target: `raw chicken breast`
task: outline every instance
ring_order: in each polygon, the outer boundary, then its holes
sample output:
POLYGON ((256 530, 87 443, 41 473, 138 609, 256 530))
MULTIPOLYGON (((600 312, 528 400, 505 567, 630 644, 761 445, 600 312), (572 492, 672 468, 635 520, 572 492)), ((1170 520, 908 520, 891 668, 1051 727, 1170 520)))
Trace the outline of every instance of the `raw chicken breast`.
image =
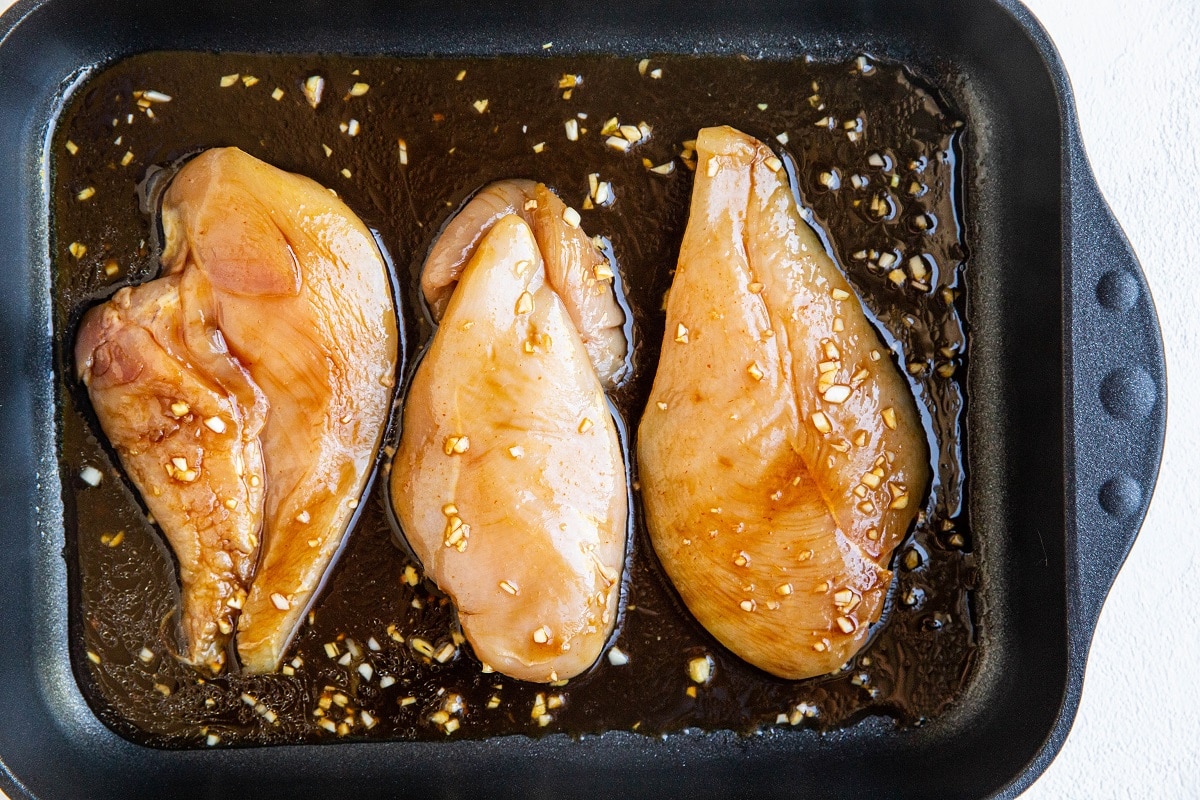
POLYGON ((243 667, 250 672, 273 672, 335 557, 375 461, 391 398, 398 341, 395 313, 384 262, 369 231, 346 206, 314 181, 278 170, 233 148, 208 150, 181 169, 164 197, 162 217, 166 241, 163 278, 123 291, 85 316, 77 342, 77 364, 103 428, 179 558, 184 597, 183 616, 190 657, 221 668, 206 655, 218 650, 238 607, 237 648, 243 667), (253 568, 256 539, 262 539, 256 572, 253 568))
POLYGON ((702 129, 697 140, 698 162, 690 216, 666 310, 666 334, 650 400, 639 430, 640 478, 650 534, 657 554, 688 608, 713 635, 740 657, 777 676, 796 679, 837 671, 865 644, 869 625, 879 618, 890 577, 886 565, 917 512, 929 481, 928 446, 910 389, 864 313, 861 302, 801 216, 779 159, 762 143, 728 127, 702 129))
MULTIPOLYGON (((621 448, 585 337, 570 313, 570 299, 579 289, 553 283, 537 237, 521 214, 504 213, 486 220, 486 231, 471 241, 452 292, 444 302, 440 327, 416 374, 406 400, 402 438, 391 474, 392 502, 408 540, 429 574, 455 603, 464 634, 480 659, 498 671, 521 680, 545 682, 577 676, 597 659, 616 621, 627 530, 627 488, 621 448)), ((445 247, 459 248, 465 226, 454 221, 432 252, 425 272, 445 262, 445 247)), ((586 275, 578 263, 561 272, 570 283, 586 275)), ((501 196, 512 188, 501 184, 485 190, 482 197, 501 196)), ((538 187, 539 208, 553 195, 538 187)), ((572 237, 571 231, 551 231, 555 241, 572 237)), ((608 364, 618 356, 610 352, 599 360, 608 364)), ((568 227, 560 218, 547 226, 568 227)), ((610 281, 600 287, 612 297, 610 281)), ((476 199, 462 214, 478 208, 476 199)))

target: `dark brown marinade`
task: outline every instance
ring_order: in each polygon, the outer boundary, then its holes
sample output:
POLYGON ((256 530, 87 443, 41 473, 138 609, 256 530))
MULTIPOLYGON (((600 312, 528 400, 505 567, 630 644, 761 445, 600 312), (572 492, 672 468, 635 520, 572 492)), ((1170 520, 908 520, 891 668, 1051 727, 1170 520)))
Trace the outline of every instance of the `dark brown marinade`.
POLYGON ((961 422, 965 344, 959 284, 966 256, 962 222, 962 126, 944 100, 898 65, 859 60, 842 63, 675 56, 651 58, 643 75, 636 60, 600 56, 441 60, 152 53, 124 60, 90 77, 69 97, 52 140, 53 253, 61 458, 67 525, 72 657, 83 692, 101 719, 131 740, 162 747, 340 741, 350 739, 445 740, 446 732, 428 719, 455 693, 465 706, 453 738, 633 730, 653 736, 686 728, 750 733, 768 726, 838 728, 870 715, 916 725, 945 711, 968 681, 979 638, 970 602, 978 576, 965 515, 961 422), (453 637, 453 611, 428 582, 405 583, 408 556, 395 543, 383 474, 377 476, 340 560, 286 659, 303 661, 293 675, 203 677, 175 660, 178 591, 173 559, 106 445, 75 373, 71 348, 81 312, 124 285, 146 281, 158 272, 153 216, 140 210, 138 190, 150 168, 169 166, 208 147, 231 145, 335 189, 375 232, 392 264, 410 371, 433 330, 418 295, 418 271, 440 228, 476 189, 497 178, 526 177, 544 181, 581 212, 585 230, 610 239, 632 314, 633 374, 612 396, 625 431, 635 432, 654 375, 663 323, 662 305, 687 217, 693 174, 678 156, 700 127, 727 123, 769 142, 788 160, 803 200, 909 374, 934 443, 935 483, 914 532, 895 557, 896 576, 885 615, 868 647, 839 674, 795 683, 771 677, 732 657, 689 617, 657 566, 635 498, 625 611, 615 641, 630 662, 615 667, 604 656, 591 671, 561 687, 532 685, 485 673, 465 644, 444 665, 416 653, 411 640, 419 636, 439 649, 453 637), (622 153, 605 145, 601 129, 610 117, 653 126, 650 138, 622 153), (617 197, 612 207, 583 211, 591 171, 612 182, 617 197), (712 682, 689 693, 688 659, 707 652, 715 661, 712 682), (538 695, 564 697, 543 726, 530 715, 538 695), (314 111, 301 89, 310 74, 326 78, 323 100, 314 111), (348 638, 362 654, 344 665, 326 655, 327 642, 349 653, 348 638), (909 259, 920 254, 929 266, 928 289, 918 286, 909 259), (78 478, 84 465, 99 467, 105 478, 95 489, 78 478), (148 89, 171 96, 144 109, 135 94, 148 89), (572 117, 586 132, 570 143, 563 124, 572 117), (669 177, 648 172, 644 161, 677 166, 669 177), (353 712, 353 724, 331 733, 318 720, 341 724, 353 712), (355 138, 339 129, 353 118, 362 126, 355 138), (563 74, 582 76, 565 97, 563 74), (365 95, 349 95, 357 82, 370 85, 365 95), (369 681, 357 669, 364 660, 373 668, 369 681), (398 139, 406 143, 408 164, 402 167, 398 139), (897 261, 885 269, 879 259, 890 251, 897 261))

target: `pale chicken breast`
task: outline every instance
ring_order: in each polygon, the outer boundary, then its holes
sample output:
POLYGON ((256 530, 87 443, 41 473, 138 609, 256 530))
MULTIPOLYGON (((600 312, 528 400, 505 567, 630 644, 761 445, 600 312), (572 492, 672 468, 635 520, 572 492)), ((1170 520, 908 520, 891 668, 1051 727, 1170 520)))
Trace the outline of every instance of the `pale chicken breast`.
POLYGON ((627 344, 623 329, 625 316, 612 290, 613 270, 578 224, 564 224, 564 218, 573 214, 558 197, 543 184, 525 180, 513 179, 493 183, 481 190, 447 225, 426 262, 422 274, 422 290, 436 320, 442 316, 463 271, 481 240, 498 220, 509 215, 519 215, 531 228, 544 264, 546 279, 557 294, 572 319, 603 385, 611 389, 626 373, 627 344))
POLYGON ((843 666, 865 643, 869 626, 879 618, 891 573, 885 567, 918 511, 930 479, 928 443, 910 389, 865 314, 860 300, 800 215, 784 168, 768 147, 732 128, 702 129, 697 140, 698 164, 689 220, 666 310, 666 333, 651 396, 639 430, 638 458, 649 531, 658 557, 690 611, 714 636, 740 657, 777 676, 794 679, 826 674, 843 666))
MULTIPOLYGON (((471 243, 469 256, 444 307, 440 326, 405 399, 402 440, 391 473, 392 502, 407 538, 431 578, 453 599, 464 633, 479 658, 499 672, 525 681, 546 682, 577 676, 597 659, 616 621, 627 530, 626 473, 614 423, 589 352, 559 288, 550 282, 538 239, 522 215, 501 214, 471 243)), ((459 241, 442 239, 427 263, 437 265, 438 249, 459 241)))
POLYGON ((186 165, 173 180, 163 202, 164 277, 133 289, 88 314, 76 345, 78 359, 102 425, 179 557, 182 573, 223 557, 204 546, 189 552, 176 545, 188 537, 190 491, 211 486, 222 509, 242 499, 212 485, 233 475, 248 486, 245 511, 226 522, 210 515, 204 524, 223 526, 212 541, 230 540, 234 521, 241 538, 262 540, 258 566, 243 602, 236 628, 237 649, 243 668, 254 673, 274 671, 337 553, 373 465, 385 424, 394 380, 398 341, 394 307, 383 260, 369 231, 345 205, 314 181, 278 170, 233 148, 209 150, 186 165), (131 392, 98 381, 100 353, 115 346, 121 351, 122 375, 134 375, 142 405, 199 397, 191 384, 207 387, 249 422, 211 435, 248 438, 247 452, 209 448, 203 454, 182 456, 197 474, 190 484, 164 470, 176 452, 157 443, 157 417, 128 409, 134 399, 99 399, 100 391, 131 392), (150 442, 134 456, 117 442, 150 442), (148 483, 153 464, 168 480, 148 483))

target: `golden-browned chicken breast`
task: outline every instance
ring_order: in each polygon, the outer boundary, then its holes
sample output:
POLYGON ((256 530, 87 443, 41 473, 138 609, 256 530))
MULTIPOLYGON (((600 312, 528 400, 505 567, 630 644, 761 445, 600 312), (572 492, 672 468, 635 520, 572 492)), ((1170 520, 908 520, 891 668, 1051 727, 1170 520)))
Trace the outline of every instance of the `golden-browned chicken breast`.
MULTIPOLYGON (((444 249, 452 246, 461 262, 452 291, 441 304, 440 327, 415 376, 406 400, 402 438, 391 474, 392 501, 407 538, 429 574, 455 603, 464 633, 480 659, 502 673, 523 680, 546 682, 575 676, 594 663, 616 621, 627 530, 627 488, 622 454, 595 364, 623 363, 626 341, 610 342, 618 351, 598 354, 584 345, 604 332, 578 326, 571 311, 574 296, 603 290, 612 302, 611 280, 596 280, 590 261, 571 261, 555 275, 525 214, 475 215, 484 203, 515 189, 504 184, 487 189, 461 213, 487 230, 463 246, 465 225, 453 222, 430 255, 426 271, 447 261, 444 249), (593 282, 583 289, 573 284, 582 280, 593 282)), ((545 187, 531 187, 521 209, 559 208, 558 219, 542 221, 554 241, 572 238, 577 222, 545 187)), ((584 324, 607 325, 586 314, 584 324)))
POLYGON ((864 644, 870 624, 878 619, 890 577, 886 564, 917 512, 929 481, 928 446, 910 389, 864 313, 861 302, 801 216, 780 160, 764 144, 729 127, 702 129, 697 140, 698 163, 690 216, 666 310, 666 334, 650 400, 638 432, 640 477, 649 530, 657 554, 688 608, 709 631, 740 657, 775 675, 795 679, 828 673, 844 665, 864 644))
POLYGON ((165 195, 162 216, 166 241, 163 278, 122 291, 84 318, 77 342, 76 361, 104 430, 180 560, 189 659, 219 670, 237 609, 237 650, 246 671, 273 672, 338 550, 370 472, 388 415, 398 344, 396 321, 385 265, 369 231, 345 205, 312 180, 280 171, 233 148, 207 151, 181 169, 165 195))

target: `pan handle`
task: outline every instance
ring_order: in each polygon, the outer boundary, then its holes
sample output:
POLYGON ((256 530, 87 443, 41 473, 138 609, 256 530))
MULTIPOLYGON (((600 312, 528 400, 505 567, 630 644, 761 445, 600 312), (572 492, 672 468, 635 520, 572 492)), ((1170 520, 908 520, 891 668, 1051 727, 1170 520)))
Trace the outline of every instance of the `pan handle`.
POLYGON ((1100 192, 1075 127, 1070 125, 1069 212, 1067 235, 1069 268, 1064 286, 1066 310, 1066 419, 1069 432, 1067 490, 1071 534, 1068 568, 1077 627, 1072 633, 1086 649, 1101 607, 1140 529, 1157 477, 1163 449, 1166 412, 1166 373, 1160 326, 1149 289, 1134 252, 1100 192))

